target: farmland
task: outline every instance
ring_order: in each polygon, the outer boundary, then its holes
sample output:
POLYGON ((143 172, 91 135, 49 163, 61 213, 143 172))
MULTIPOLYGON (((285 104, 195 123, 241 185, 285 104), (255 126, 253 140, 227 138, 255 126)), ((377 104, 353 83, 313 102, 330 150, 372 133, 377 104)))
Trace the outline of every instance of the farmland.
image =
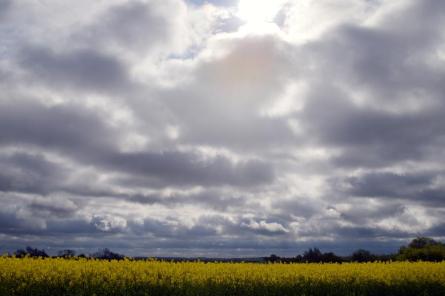
POLYGON ((376 263, 312 264, 291 264, 217 263, 185 262, 179 263, 152 261, 136 261, 126 260, 116 261, 77 259, 47 259, 2 257, 0 261, 0 295, 343 295, 445 295, 445 263, 407 262, 376 263))

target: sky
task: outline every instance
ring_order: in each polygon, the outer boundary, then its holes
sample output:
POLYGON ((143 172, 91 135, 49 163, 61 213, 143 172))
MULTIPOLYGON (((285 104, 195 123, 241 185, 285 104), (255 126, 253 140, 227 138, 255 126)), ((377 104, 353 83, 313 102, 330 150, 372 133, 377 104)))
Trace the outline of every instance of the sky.
POLYGON ((344 255, 362 247, 377 253, 393 252, 417 235, 445 238, 445 30, 445 1, 429 0, 242 0, 194 1, 175 0, 0 0, 0 253, 31 245, 52 252, 67 248, 87 253, 106 247, 128 255, 242 257, 270 255, 294 256, 311 247, 344 255))

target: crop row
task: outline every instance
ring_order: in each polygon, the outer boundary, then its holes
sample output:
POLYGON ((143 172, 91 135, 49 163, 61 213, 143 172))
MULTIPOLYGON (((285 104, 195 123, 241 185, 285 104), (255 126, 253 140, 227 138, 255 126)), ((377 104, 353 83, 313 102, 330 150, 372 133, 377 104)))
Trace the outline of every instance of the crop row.
POLYGON ((151 261, 105 261, 81 259, 77 260, 56 259, 8 258, 0 258, 0 295, 154 295, 285 295, 405 295, 445 295, 445 263, 411 263, 407 262, 351 264, 264 264, 242 263, 233 264, 225 263, 178 263, 151 261))

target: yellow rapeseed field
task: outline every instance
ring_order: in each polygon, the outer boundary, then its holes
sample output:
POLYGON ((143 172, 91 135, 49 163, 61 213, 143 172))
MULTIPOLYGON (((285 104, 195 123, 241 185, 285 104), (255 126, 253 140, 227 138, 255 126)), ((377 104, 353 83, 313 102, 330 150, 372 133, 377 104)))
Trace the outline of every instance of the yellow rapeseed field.
POLYGON ((12 258, 2 257, 0 261, 0 295, 157 295, 281 295, 379 295, 405 295, 445 295, 445 263, 411 263, 405 262, 353 264, 292 264, 218 263, 178 263, 151 261, 114 261, 50 259, 12 258))

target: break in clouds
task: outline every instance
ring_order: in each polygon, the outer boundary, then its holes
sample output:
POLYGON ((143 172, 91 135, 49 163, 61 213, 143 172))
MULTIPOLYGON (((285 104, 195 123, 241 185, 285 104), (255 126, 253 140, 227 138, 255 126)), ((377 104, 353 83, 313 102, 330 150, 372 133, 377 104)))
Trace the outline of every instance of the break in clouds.
POLYGON ((131 255, 196 255, 217 256, 294 255, 313 245, 342 255, 362 246, 377 253, 391 251, 417 234, 445 238, 445 96, 445 2, 433 0, 296 0, 268 2, 249 1, 117 0, 108 1, 0 0, 0 238, 4 252, 28 245, 52 249, 71 248, 88 252, 104 246, 131 255))

